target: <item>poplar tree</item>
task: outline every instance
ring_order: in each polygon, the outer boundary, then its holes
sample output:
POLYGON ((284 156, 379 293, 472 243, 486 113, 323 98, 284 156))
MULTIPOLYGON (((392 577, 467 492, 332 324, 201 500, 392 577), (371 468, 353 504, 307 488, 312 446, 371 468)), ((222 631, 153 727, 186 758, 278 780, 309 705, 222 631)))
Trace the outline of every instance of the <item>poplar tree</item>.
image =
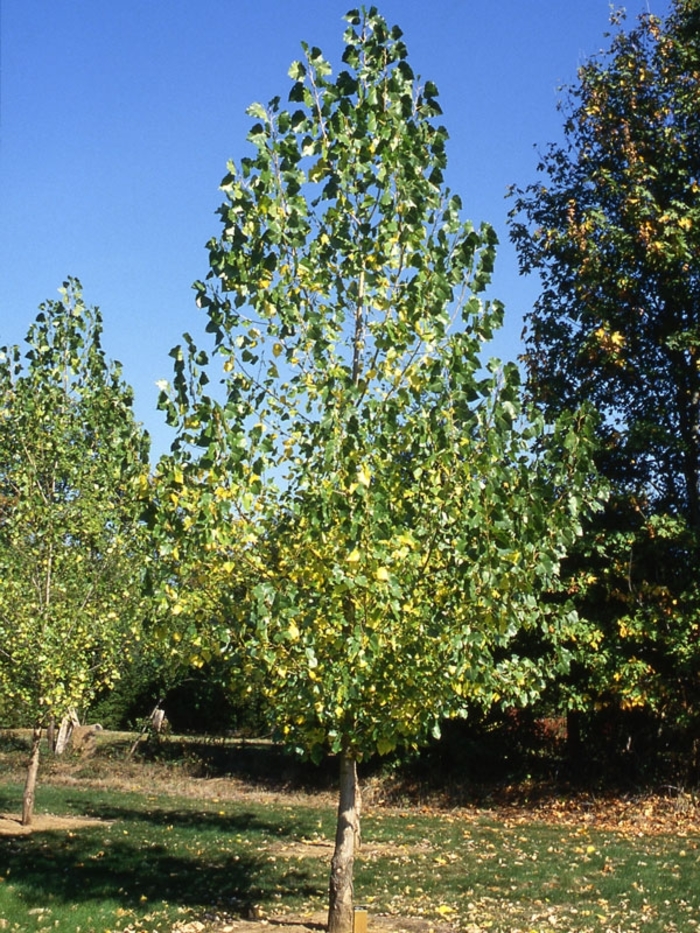
POLYGON ((102 319, 99 310, 84 305, 79 281, 66 281, 59 300, 45 303, 28 333, 25 357, 18 346, 0 348, 0 695, 14 725, 33 728, 33 742, 23 801, 22 824, 31 823, 42 733, 50 723, 59 721, 72 709, 83 709, 100 689, 112 684, 126 664, 131 646, 141 637, 144 608, 141 579, 148 556, 144 526, 139 518, 141 489, 148 487, 148 438, 133 417, 131 389, 123 382, 118 364, 108 364, 101 346, 102 319))
POLYGON ((210 357, 189 338, 175 352, 175 380, 161 400, 179 434, 173 455, 160 463, 163 550, 186 584, 166 584, 176 634, 196 661, 219 649, 231 659, 232 678, 263 698, 280 740, 315 759, 330 753, 340 761, 340 791, 336 843, 330 876, 329 930, 348 933, 352 925, 352 865, 360 821, 356 763, 369 756, 420 744, 437 731, 444 717, 463 715, 471 703, 527 704, 563 660, 558 645, 575 620, 566 611, 540 606, 536 594, 554 579, 562 554, 577 535, 580 514, 595 497, 587 455, 586 422, 574 416, 554 429, 522 419, 517 367, 481 359, 484 346, 502 320, 502 305, 484 300, 494 261, 496 237, 487 224, 478 229, 461 218, 461 201, 445 186, 446 140, 435 84, 414 77, 399 27, 389 28, 374 9, 349 12, 342 69, 336 76, 318 48, 303 45, 304 59, 292 64, 288 107, 277 99, 250 107, 252 153, 230 168, 223 182, 222 233, 209 243, 210 275, 195 286, 222 373, 220 386, 209 390, 210 357), (516 647, 524 629, 542 641, 542 655, 529 658, 516 647))

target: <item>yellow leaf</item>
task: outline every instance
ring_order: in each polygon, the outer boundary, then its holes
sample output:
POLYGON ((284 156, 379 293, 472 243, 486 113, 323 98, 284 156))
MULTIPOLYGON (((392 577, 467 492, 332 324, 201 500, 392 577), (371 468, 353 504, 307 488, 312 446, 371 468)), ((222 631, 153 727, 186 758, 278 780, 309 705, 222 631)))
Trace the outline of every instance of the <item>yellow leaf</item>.
POLYGON ((366 466, 361 466, 363 467, 358 468, 358 480, 361 485, 367 488, 369 487, 371 479, 371 474, 369 470, 366 466))
POLYGON ((360 560, 360 551, 356 548, 348 555, 347 560, 350 563, 358 563, 360 560))
POLYGON ((376 579, 379 581, 385 582, 389 580, 389 573, 386 567, 378 567, 375 573, 376 579))

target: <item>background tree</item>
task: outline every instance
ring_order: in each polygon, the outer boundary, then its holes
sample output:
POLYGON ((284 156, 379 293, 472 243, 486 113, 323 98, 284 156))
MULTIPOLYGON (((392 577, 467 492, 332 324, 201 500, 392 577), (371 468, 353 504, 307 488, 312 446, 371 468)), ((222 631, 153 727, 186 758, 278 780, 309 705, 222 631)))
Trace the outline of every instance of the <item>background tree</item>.
POLYGON ((538 588, 552 581, 564 550, 576 537, 580 510, 593 497, 583 422, 571 420, 554 431, 522 424, 517 369, 479 360, 483 345, 502 318, 502 307, 479 300, 493 267, 495 235, 460 220, 460 201, 444 187, 446 130, 435 122, 440 112, 433 83, 417 84, 400 35, 373 10, 349 13, 343 69, 335 78, 319 50, 304 45, 305 61, 292 64, 291 107, 252 105, 254 154, 230 169, 223 183, 222 236, 210 242, 210 282, 195 285, 223 368, 223 392, 207 395, 207 356, 190 341, 176 352, 174 392, 161 400, 180 433, 174 456, 160 463, 161 524, 171 567, 186 573, 185 584, 167 589, 179 639, 196 633, 196 651, 223 650, 239 680, 261 694, 282 740, 316 759, 329 751, 340 758, 340 795, 336 846, 331 867, 329 930, 346 933, 352 925, 352 863, 359 818, 356 763, 364 757, 423 742, 446 716, 462 715, 470 702, 523 704, 539 692, 550 670, 563 663, 557 644, 573 617, 537 604, 538 588), (513 644, 523 628, 538 632, 544 646, 539 659, 519 655, 513 644), (201 641, 214 615, 220 626, 201 641), (204 588, 192 587, 197 566, 204 588))
POLYGON ((523 273, 539 272, 543 292, 527 319, 527 362, 529 391, 552 415, 589 399, 601 413, 596 461, 615 491, 604 519, 592 528, 574 585, 592 623, 599 628, 599 650, 585 661, 590 675, 583 694, 606 692, 624 706, 650 705, 674 719, 698 708, 700 590, 696 584, 700 525, 700 25, 698 0, 676 0, 666 22, 645 14, 632 31, 617 30, 607 53, 580 68, 578 85, 570 90, 564 145, 550 145, 540 162, 541 180, 518 193, 511 226, 523 273))
POLYGON ((61 301, 45 303, 26 337, 29 350, 23 363, 18 346, 0 350, 0 691, 16 725, 31 725, 35 731, 23 807, 23 824, 31 822, 42 729, 52 720, 59 721, 71 708, 83 708, 99 687, 113 682, 126 662, 131 644, 140 637, 144 607, 140 580, 147 555, 144 528, 139 519, 138 483, 146 483, 148 439, 132 415, 132 391, 122 382, 119 366, 107 364, 100 343, 102 325, 99 311, 84 306, 79 282, 73 278, 64 284, 61 301))

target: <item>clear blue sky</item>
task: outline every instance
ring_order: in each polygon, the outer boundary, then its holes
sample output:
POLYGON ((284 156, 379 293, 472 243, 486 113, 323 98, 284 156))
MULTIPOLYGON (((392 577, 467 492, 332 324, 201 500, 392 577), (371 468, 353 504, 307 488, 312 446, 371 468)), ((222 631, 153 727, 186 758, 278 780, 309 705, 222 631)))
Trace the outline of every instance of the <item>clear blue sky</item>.
MULTIPOLYGON (((1 0, 0 163, 0 344, 21 342, 42 301, 52 299, 68 274, 81 278, 87 303, 100 305, 105 321, 104 345, 108 356, 123 361, 125 378, 135 387, 137 415, 153 436, 156 455, 169 446, 170 434, 156 408, 156 381, 173 375, 168 352, 186 329, 199 338, 205 324, 193 301, 192 281, 207 274, 206 240, 220 232, 215 210, 221 200, 218 188, 228 159, 246 154, 247 105, 288 93, 287 66, 300 55, 300 40, 319 46, 334 65, 340 65, 344 13, 354 5, 348 0, 117 0, 1 0)), ((562 84, 573 83, 581 61, 608 44, 610 3, 604 0, 386 0, 377 7, 389 22, 402 28, 414 71, 437 84, 449 137, 448 185, 463 198, 465 218, 490 221, 502 242, 491 296, 506 302, 506 324, 493 352, 510 359, 519 353, 522 318, 537 294, 536 282, 519 279, 515 255, 507 239, 505 191, 510 184, 534 181, 538 149, 560 138, 562 118, 556 107, 562 84)), ((668 0, 627 0, 628 25, 645 9, 662 16, 668 12, 668 0)))

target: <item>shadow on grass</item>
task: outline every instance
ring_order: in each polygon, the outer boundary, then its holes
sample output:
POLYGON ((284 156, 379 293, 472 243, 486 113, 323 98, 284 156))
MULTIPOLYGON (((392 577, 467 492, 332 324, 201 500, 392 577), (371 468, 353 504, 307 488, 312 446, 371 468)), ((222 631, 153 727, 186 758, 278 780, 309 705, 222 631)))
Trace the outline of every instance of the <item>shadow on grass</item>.
MULTIPOLYGON (((131 829, 134 823, 118 823, 111 826, 82 828, 77 832, 35 832, 28 836, 6 837, 2 840, 4 875, 21 894, 28 907, 46 905, 47 899, 57 903, 74 904, 80 902, 112 900, 125 907, 142 908, 144 902, 163 902, 182 907, 218 907, 243 914, 260 899, 271 897, 273 890, 279 898, 318 895, 319 887, 305 866, 293 866, 280 875, 274 864, 242 847, 236 848, 235 840, 217 847, 211 844, 191 842, 171 847, 164 838, 163 826, 147 838, 131 829)), ((216 826, 223 834, 245 829, 251 825, 244 815, 244 819, 224 821, 216 826)), ((159 815, 158 821, 176 820, 179 814, 170 812, 159 815)))
POLYGON ((330 756, 318 765, 303 759, 279 745, 264 741, 223 739, 206 741, 201 739, 176 737, 153 741, 144 741, 138 746, 137 757, 166 764, 182 764, 191 776, 207 778, 232 777, 268 790, 298 790, 304 792, 336 790, 338 778, 338 760, 330 756))
MULTIPOLYGON (((39 788, 38 810, 102 820, 104 825, 85 824, 74 830, 35 831, 27 835, 0 837, 0 877, 17 891, 28 909, 44 907, 47 901, 68 905, 112 901, 126 909, 144 910, 144 903, 165 903, 174 908, 216 909, 243 915, 258 901, 308 898, 323 893, 325 879, 321 880, 323 866, 277 862, 269 857, 269 844, 275 840, 298 838, 309 830, 309 813, 250 807, 236 811, 206 809, 196 800, 179 805, 167 800, 126 793, 78 790, 45 786, 39 788)), ((1 785, 0 790, 0 811, 16 811, 22 794, 20 785, 1 785)))
POLYGON ((266 820, 256 812, 216 813, 203 810, 155 806, 144 809, 108 802, 100 802, 84 796, 73 798, 68 797, 63 801, 73 812, 81 813, 88 817, 111 822, 115 821, 133 826, 138 823, 157 828, 161 831, 165 828, 195 832, 215 832, 228 835, 247 833, 263 837, 297 836, 299 828, 291 821, 287 824, 266 820))

